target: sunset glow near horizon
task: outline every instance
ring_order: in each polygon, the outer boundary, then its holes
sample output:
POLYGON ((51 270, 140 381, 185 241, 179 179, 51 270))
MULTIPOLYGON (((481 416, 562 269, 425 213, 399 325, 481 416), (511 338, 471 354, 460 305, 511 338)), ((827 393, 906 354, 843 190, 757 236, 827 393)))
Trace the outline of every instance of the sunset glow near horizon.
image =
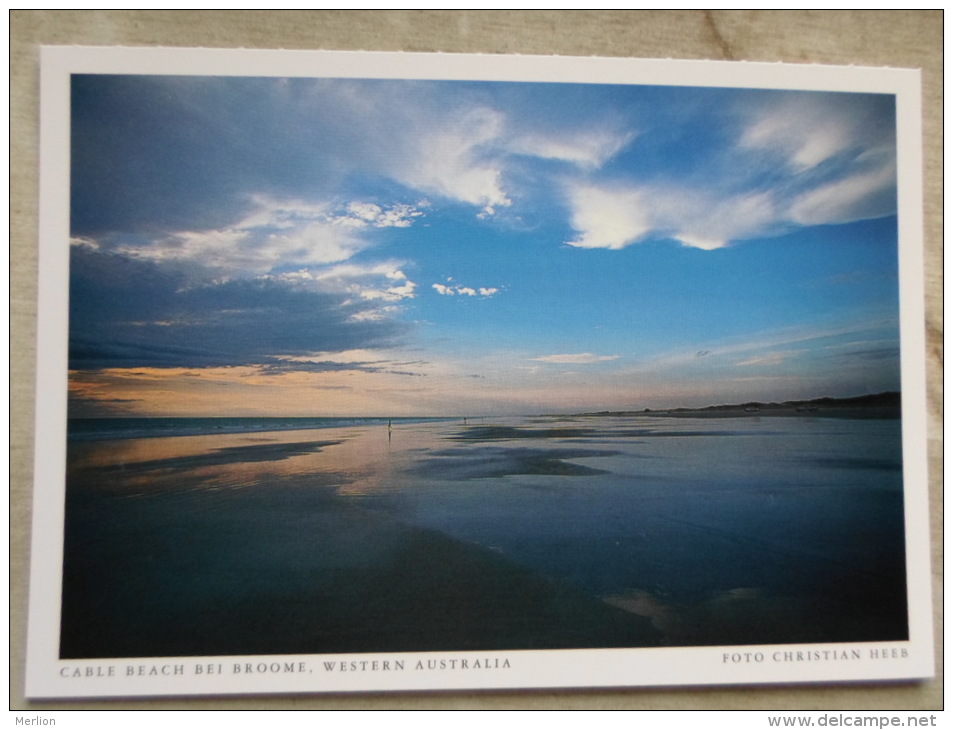
POLYGON ((856 395, 900 389, 895 107, 893 95, 660 86, 489 82, 98 75, 74 75, 72 82, 71 152, 70 411, 71 416, 393 416, 490 415, 619 410, 856 395))

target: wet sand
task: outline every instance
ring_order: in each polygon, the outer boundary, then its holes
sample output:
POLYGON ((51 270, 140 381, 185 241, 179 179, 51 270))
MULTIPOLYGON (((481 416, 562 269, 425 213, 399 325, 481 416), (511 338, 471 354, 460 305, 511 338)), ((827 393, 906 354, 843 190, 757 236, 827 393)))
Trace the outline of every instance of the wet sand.
POLYGON ((85 444, 74 450, 69 486, 61 652, 63 658, 563 648, 658 645, 659 635, 646 619, 607 604, 565 584, 552 583, 488 549, 463 543, 436 531, 408 525, 339 492, 342 486, 374 480, 373 460, 365 465, 340 459, 304 474, 294 458, 307 458, 367 434, 346 433, 333 440, 280 443, 299 434, 271 434, 255 437, 280 439, 275 443, 234 444, 210 449, 196 438, 162 439, 152 445, 162 455, 150 457, 149 443, 85 444), (243 481, 221 470, 226 464, 239 469, 243 481), (134 452, 140 460, 115 463, 106 454, 129 459, 134 452), (284 460, 285 471, 273 469, 284 460))
POLYGON ((63 658, 711 645, 902 639, 906 636, 902 495, 897 424, 795 419, 760 423, 740 419, 729 428, 673 419, 596 417, 409 425, 396 428, 351 428, 83 443, 70 445, 61 652, 63 658))

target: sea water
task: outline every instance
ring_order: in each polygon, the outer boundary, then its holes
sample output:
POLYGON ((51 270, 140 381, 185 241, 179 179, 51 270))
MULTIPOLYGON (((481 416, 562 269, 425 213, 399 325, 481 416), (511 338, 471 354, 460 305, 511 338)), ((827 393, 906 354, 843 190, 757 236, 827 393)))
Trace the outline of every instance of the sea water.
POLYGON ((385 425, 389 423, 407 424, 425 422, 440 422, 448 419, 401 417, 396 418, 376 417, 219 417, 211 418, 189 417, 144 418, 124 417, 120 418, 72 418, 68 420, 67 434, 70 441, 89 441, 205 435, 337 428, 348 426, 364 426, 385 425))

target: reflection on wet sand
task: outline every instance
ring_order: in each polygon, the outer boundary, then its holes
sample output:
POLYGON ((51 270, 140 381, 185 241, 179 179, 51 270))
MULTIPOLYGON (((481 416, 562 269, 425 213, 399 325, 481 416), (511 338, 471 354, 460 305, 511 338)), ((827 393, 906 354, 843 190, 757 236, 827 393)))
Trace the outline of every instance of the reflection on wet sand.
POLYGON ((747 418, 731 424, 654 418, 516 420, 490 424, 431 423, 77 443, 69 445, 62 657, 308 653, 774 643, 900 639, 906 636, 902 495, 897 422, 788 419, 768 425, 747 418))

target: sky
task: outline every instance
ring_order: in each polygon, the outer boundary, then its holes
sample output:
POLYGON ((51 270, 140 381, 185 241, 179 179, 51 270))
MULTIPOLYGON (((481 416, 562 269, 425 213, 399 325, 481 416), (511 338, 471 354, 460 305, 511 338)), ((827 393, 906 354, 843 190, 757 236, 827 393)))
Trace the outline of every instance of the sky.
POLYGON ((895 108, 892 95, 692 87, 540 83, 75 74, 71 90, 70 414, 74 416, 464 416, 630 410, 865 394, 900 389, 895 108))

